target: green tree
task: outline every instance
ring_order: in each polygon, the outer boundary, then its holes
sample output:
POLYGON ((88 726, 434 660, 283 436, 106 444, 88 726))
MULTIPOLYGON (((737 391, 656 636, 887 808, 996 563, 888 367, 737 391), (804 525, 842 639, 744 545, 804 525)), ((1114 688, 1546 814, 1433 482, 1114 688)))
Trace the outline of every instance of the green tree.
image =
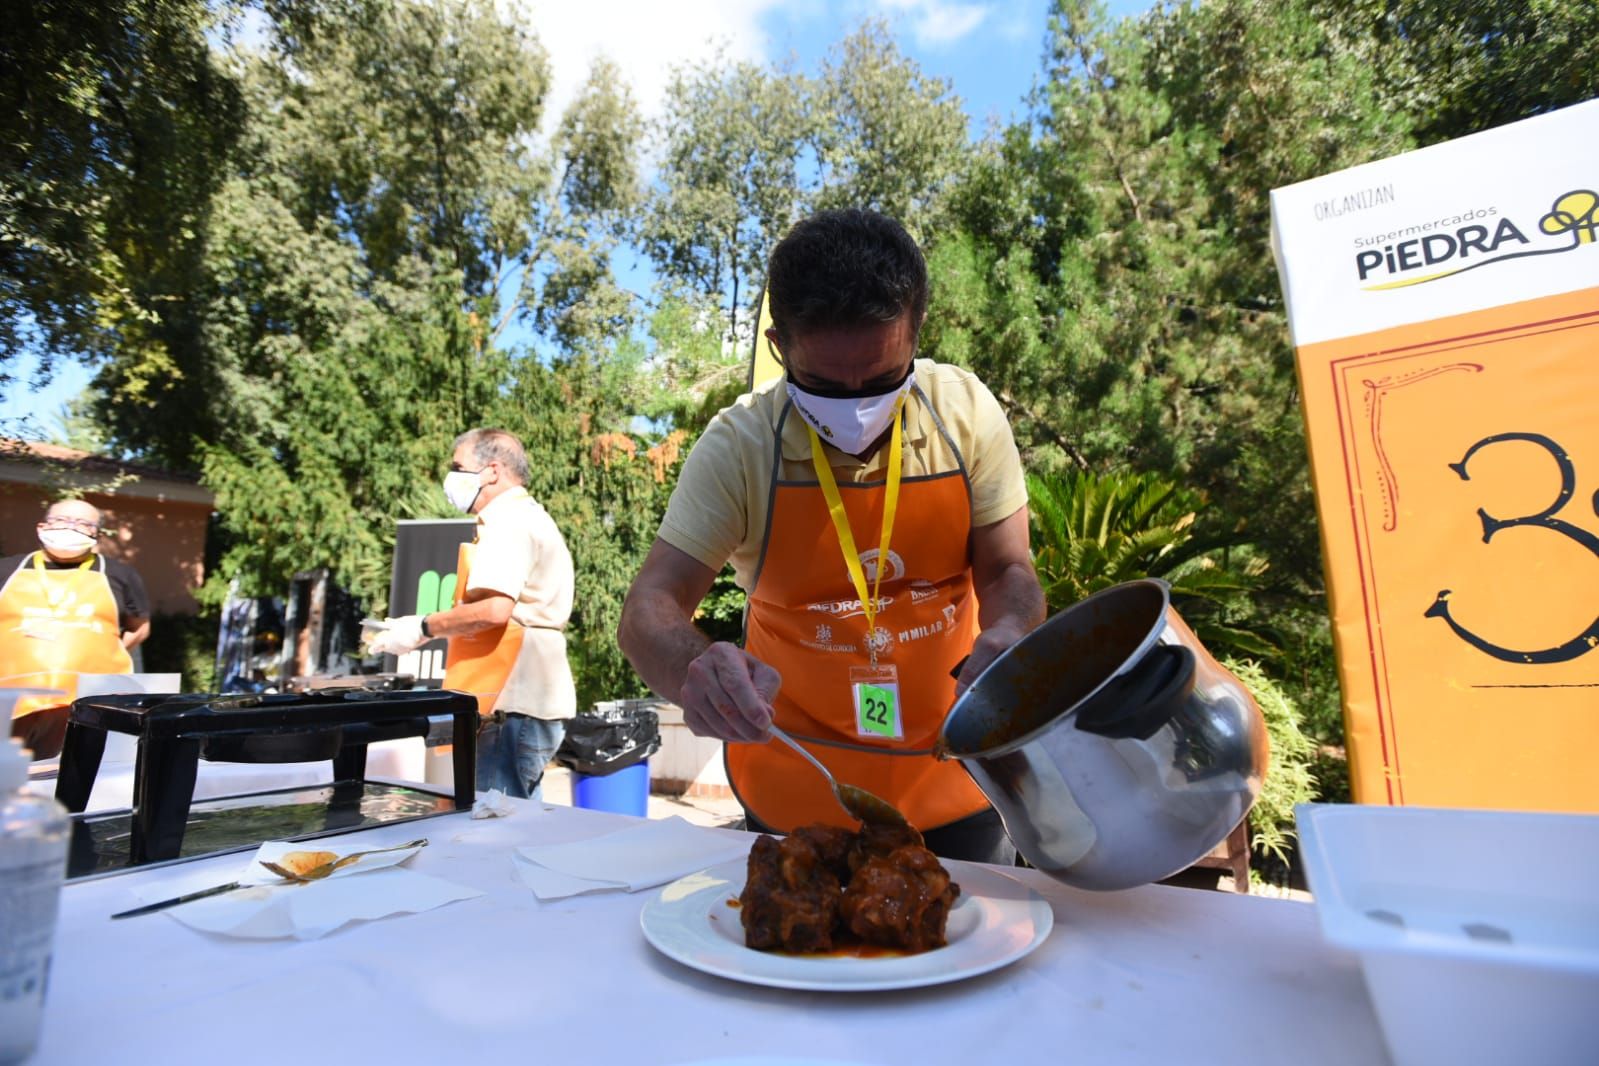
MULTIPOLYGON (((1327 644, 1321 565, 1291 350, 1269 245, 1269 191, 1276 187, 1409 148, 1409 119, 1387 107, 1369 62, 1299 1, 1227 0, 1157 9, 1140 19, 1109 24, 1099 4, 1062 0, 1054 5, 1042 82, 1030 121, 999 133, 974 154, 950 200, 953 222, 930 254, 938 287, 923 347, 978 370, 1009 410, 1024 457, 1034 470, 1153 471, 1202 493, 1217 532, 1271 562, 1251 599, 1276 628, 1299 635, 1294 648, 1314 652, 1327 644)), ((1277 660, 1294 694, 1337 705, 1333 677, 1292 678, 1277 660)))
POLYGON ((1203 497, 1161 476, 1147 473, 1097 475, 1080 470, 1049 477, 1029 476, 1028 491, 1035 565, 1051 612, 1061 610, 1105 588, 1141 578, 1160 578, 1170 585, 1172 602, 1205 645, 1219 653, 1274 657, 1276 650, 1252 601, 1266 567, 1247 545, 1237 545, 1224 528, 1219 536, 1203 497))
POLYGON ((945 193, 958 172, 968 144, 965 113, 947 81, 925 76, 914 62, 897 49, 882 22, 869 21, 826 53, 814 78, 784 65, 768 70, 747 63, 730 64, 721 58, 675 71, 658 135, 665 149, 658 182, 640 231, 641 245, 675 292, 716 300, 725 315, 728 343, 748 344, 769 251, 798 217, 822 207, 868 206, 894 214, 925 235, 933 233, 945 193))
POLYGON ((725 317, 727 339, 736 338, 764 274, 765 256, 795 217, 801 203, 800 148, 810 128, 806 79, 788 70, 767 71, 751 63, 730 63, 721 57, 676 70, 669 84, 659 136, 663 150, 659 184, 640 226, 641 245, 663 276, 718 303, 725 317))
POLYGON ((1599 5, 1558 0, 1313 0, 1309 8, 1371 66, 1387 106, 1409 116, 1418 144, 1430 144, 1484 130, 1599 96, 1599 5))
MULTIPOLYGON (((212 17, 204 0, 18 0, 7 8, 5 33, 0 35, 0 384, 16 352, 27 346, 41 355, 46 369, 57 358, 103 359, 130 352, 143 366, 168 374, 180 368, 173 352, 191 345, 200 323, 191 295, 199 274, 211 197, 228 171, 231 150, 243 117, 238 86, 216 60, 204 37, 212 17)), ((146 379, 129 379, 130 389, 142 388, 146 379)))
POLYGON ((665 479, 644 443, 625 433, 647 390, 639 379, 642 351, 624 337, 634 311, 611 277, 609 258, 638 203, 636 109, 613 67, 598 64, 544 149, 533 150, 548 78, 537 42, 476 4, 398 4, 375 1, 284 9, 264 52, 236 54, 251 113, 236 173, 218 193, 209 232, 202 388, 177 380, 139 411, 120 398, 115 424, 128 439, 149 439, 172 421, 161 447, 198 456, 224 519, 225 551, 209 593, 218 597, 235 577, 246 592, 279 590, 294 571, 324 565, 373 612, 385 609, 395 519, 450 514, 438 486, 454 435, 473 425, 503 425, 526 440, 538 495, 569 539, 578 570, 578 605, 570 634, 583 697, 609 696, 628 681, 605 605, 618 605, 642 549, 623 532, 655 513, 665 479), (520 317, 549 351, 513 351, 502 344, 503 330, 520 317), (625 467, 595 441, 632 446, 625 467), (171 409, 186 394, 194 412, 176 420, 171 409))
POLYGON ((93 395, 85 391, 64 404, 55 414, 46 440, 50 443, 92 454, 100 454, 106 451, 107 443, 98 422, 92 417, 93 395))
MULTIPOLYGON (((116 440, 181 467, 203 448, 272 439, 274 427, 295 417, 282 388, 292 354, 319 351, 357 314, 355 304, 383 305, 399 288, 430 291, 438 277, 455 278, 458 306, 482 320, 491 341, 514 320, 528 321, 549 342, 566 348, 625 332, 632 309, 610 276, 609 253, 639 192, 631 170, 640 125, 627 92, 607 66, 598 66, 545 150, 533 150, 548 84, 547 61, 536 40, 480 3, 368 0, 301 9, 288 4, 262 50, 233 52, 250 115, 234 174, 218 193, 207 237, 206 275, 193 298, 207 310, 200 331, 165 364, 121 350, 103 364, 96 384, 104 400, 98 412, 116 440)), ((456 398, 469 394, 473 355, 461 356, 456 398)))
POLYGON ((967 118, 948 80, 928 77, 898 49, 882 20, 868 21, 829 51, 811 88, 811 139, 819 172, 808 204, 813 207, 870 207, 902 220, 911 231, 930 236, 941 205, 941 197, 954 177, 968 146, 967 118))
POLYGON ((272 400, 280 404, 285 417, 255 426, 253 432, 202 445, 204 481, 215 493, 229 543, 212 583, 218 593, 229 579, 241 577, 246 594, 277 591, 295 571, 326 566, 342 585, 377 611, 386 602, 395 519, 448 514, 439 485, 453 438, 496 402, 508 359, 482 347, 482 322, 459 307, 459 277, 441 269, 427 286, 378 285, 375 302, 349 300, 344 314, 311 344, 282 345, 272 400))

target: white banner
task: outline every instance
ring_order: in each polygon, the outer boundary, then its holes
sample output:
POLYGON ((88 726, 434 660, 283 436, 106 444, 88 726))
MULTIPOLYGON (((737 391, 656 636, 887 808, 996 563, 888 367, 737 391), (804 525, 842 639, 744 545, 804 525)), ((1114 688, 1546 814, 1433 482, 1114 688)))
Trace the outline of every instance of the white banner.
POLYGON ((1514 124, 1279 189, 1271 193, 1273 243, 1296 346, 1599 285, 1599 246, 1594 243, 1599 203, 1599 99, 1514 124))

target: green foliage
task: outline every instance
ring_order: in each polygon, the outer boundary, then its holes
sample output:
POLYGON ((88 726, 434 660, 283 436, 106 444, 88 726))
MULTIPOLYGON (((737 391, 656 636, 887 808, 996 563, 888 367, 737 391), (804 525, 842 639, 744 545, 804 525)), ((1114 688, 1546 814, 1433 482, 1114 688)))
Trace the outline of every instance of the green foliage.
POLYGON ((1599 4, 1548 0, 1313 0, 1309 10, 1331 25, 1338 36, 1372 66, 1386 105, 1411 116, 1418 144, 1429 144, 1466 135, 1599 96, 1599 4))
POLYGON ((654 350, 647 373, 648 391, 639 398, 642 415, 683 427, 703 427, 715 413, 744 391, 750 374, 750 353, 747 347, 724 344, 716 300, 680 289, 667 291, 649 320, 648 331, 654 350))
POLYGON ((1063 609, 1106 587, 1141 578, 1159 578, 1170 584, 1172 603, 1207 647, 1218 653, 1273 655, 1276 650, 1262 634, 1250 600, 1265 567, 1243 547, 1223 548, 1198 525, 1205 506, 1200 496, 1156 475, 1138 473, 1101 475, 1074 470, 1055 477, 1028 477, 1031 530, 1035 564, 1051 612, 1063 609))
POLYGON ((810 95, 812 149, 820 170, 807 204, 812 208, 869 207, 900 219, 911 232, 930 237, 940 210, 940 199, 967 150, 967 122, 960 100, 947 80, 927 77, 898 50, 883 21, 868 21, 825 56, 810 95))
POLYGON ((898 50, 882 22, 867 22, 828 52, 815 78, 782 66, 771 70, 719 58, 675 71, 658 135, 665 147, 658 184, 640 226, 641 245, 667 282, 715 301, 725 315, 725 339, 743 345, 751 341, 753 309, 771 249, 796 218, 822 207, 865 206, 892 212, 923 236, 933 233, 943 197, 968 149, 965 116, 947 81, 925 77, 915 63, 898 50))
POLYGON ((151 673, 179 673, 182 679, 181 692, 216 692, 215 671, 219 623, 216 611, 203 610, 195 615, 157 614, 152 617, 150 635, 141 646, 145 671, 151 673))
MULTIPOLYGON (((632 305, 610 276, 610 253, 639 194, 632 155, 641 127, 629 94, 606 64, 598 64, 545 150, 533 150, 549 80, 547 59, 535 39, 478 1, 427 4, 354 0, 305 8, 268 5, 279 16, 262 50, 234 49, 227 57, 248 104, 248 119, 227 180, 217 190, 201 238, 206 258, 185 299, 206 311, 177 321, 157 307, 155 321, 166 339, 159 351, 121 346, 100 365, 98 414, 115 442, 180 468, 237 448, 249 470, 275 451, 329 360, 336 377, 367 347, 386 347, 403 362, 405 338, 376 319, 434 315, 433 338, 455 335, 454 348, 414 352, 423 363, 442 357, 457 363, 453 426, 466 426, 475 383, 470 365, 514 319, 526 321, 562 350, 593 349, 627 331, 632 305), (453 285, 453 306, 436 290, 453 285)), ((428 369, 419 383, 432 387, 437 376, 428 369)))
POLYGON ((93 397, 91 393, 85 392, 70 400, 57 411, 46 439, 48 443, 94 454, 102 454, 108 446, 103 430, 93 416, 93 397))
POLYGON ((718 575, 695 617, 696 624, 712 641, 742 642, 744 633, 744 619, 747 596, 734 580, 731 568, 725 568, 718 575))
POLYGON ((740 319, 764 275, 765 257, 795 217, 800 206, 799 148, 808 130, 804 79, 787 71, 768 72, 750 63, 729 64, 720 56, 705 63, 676 70, 669 85, 660 137, 664 145, 660 188, 652 198, 641 225, 641 244, 658 270, 669 279, 717 301, 727 316, 726 336, 738 337, 740 319))
MULTIPOLYGON (((1223 624, 1271 636, 1291 653, 1329 648, 1319 549, 1293 362, 1268 238, 1270 189, 1410 148, 1409 117, 1386 99, 1366 57, 1298 1, 1229 0, 1158 8, 1142 18, 1109 25, 1097 4, 1060 0, 1055 4, 1034 116, 990 139, 971 159, 949 201, 954 224, 936 243, 931 256, 937 290, 923 348, 976 370, 1008 410, 1027 466, 1035 472, 1147 470, 1198 494, 1207 532, 1201 545, 1238 568, 1250 567, 1251 613, 1223 615, 1223 624), (1226 550, 1249 545, 1241 559, 1226 550)), ((1264 659, 1300 693, 1336 694, 1336 682, 1319 655, 1307 661, 1239 647, 1239 652, 1264 659)))
POLYGON ((205 245, 202 234, 212 195, 223 178, 242 117, 240 94, 205 42, 210 15, 204 0, 17 0, 7 6, 0 46, 0 384, 12 356, 25 345, 48 357, 128 358, 163 374, 182 370, 170 351, 196 327, 197 308, 190 298, 205 245))
POLYGON ((1342 748, 1323 747, 1318 749, 1312 763, 1311 772, 1317 786, 1315 801, 1329 803, 1353 803, 1349 766, 1346 754, 1342 748))
POLYGON ((376 610, 386 601, 395 519, 447 514, 438 485, 454 436, 494 401, 507 361, 495 352, 478 350, 471 315, 460 311, 457 278, 446 273, 434 279, 433 291, 380 285, 386 307, 352 300, 348 318, 333 324, 314 349, 283 345, 273 401, 282 414, 202 448, 205 482, 215 493, 230 539, 215 581, 239 578, 246 595, 275 592, 296 571, 328 566, 343 586, 376 610))
POLYGON ((1038 114, 1028 130, 1012 131, 976 159, 951 204, 962 226, 934 250, 939 288, 926 346, 971 365, 1010 408, 1024 456, 1037 469, 1061 464, 1160 471, 1200 490, 1273 560, 1271 592, 1300 595, 1319 586, 1319 556, 1292 362, 1268 239, 1269 189, 1406 148, 1403 123, 1378 107, 1370 73, 1292 2, 1271 7, 1248 0, 1221 0, 1201 7, 1162 9, 1140 21, 1107 28, 1085 3, 1057 3, 1038 114))
POLYGON ((1222 664, 1240 680, 1253 696, 1263 715, 1270 744, 1270 764, 1259 795, 1248 816, 1252 848, 1284 864, 1289 863, 1288 848, 1295 836, 1294 807, 1318 798, 1313 768, 1317 750, 1315 744, 1302 730, 1299 709, 1274 680, 1265 673, 1258 664, 1248 660, 1223 659, 1222 664))

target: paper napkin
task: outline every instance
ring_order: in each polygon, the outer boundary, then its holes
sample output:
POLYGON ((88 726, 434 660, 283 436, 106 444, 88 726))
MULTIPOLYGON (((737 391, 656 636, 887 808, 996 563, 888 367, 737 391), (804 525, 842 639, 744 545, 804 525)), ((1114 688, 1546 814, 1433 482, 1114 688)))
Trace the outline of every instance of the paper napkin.
POLYGON ((635 891, 664 884, 705 868, 747 855, 751 842, 695 826, 678 816, 666 819, 645 821, 603 836, 562 844, 519 847, 513 860, 519 879, 541 899, 555 899, 588 892, 611 890, 635 891))
MULTIPOLYGON (((371 843, 313 841, 296 843, 265 842, 236 877, 246 888, 170 908, 163 913, 192 928, 210 933, 249 939, 292 938, 306 940, 319 938, 353 921, 377 919, 400 913, 415 913, 484 894, 474 889, 400 867, 418 848, 368 855, 321 880, 305 883, 287 882, 262 866, 261 861, 276 861, 290 851, 325 851, 342 856, 374 847, 371 843)), ((178 881, 166 880, 134 888, 134 893, 146 904, 218 883, 219 875, 213 870, 178 881)))

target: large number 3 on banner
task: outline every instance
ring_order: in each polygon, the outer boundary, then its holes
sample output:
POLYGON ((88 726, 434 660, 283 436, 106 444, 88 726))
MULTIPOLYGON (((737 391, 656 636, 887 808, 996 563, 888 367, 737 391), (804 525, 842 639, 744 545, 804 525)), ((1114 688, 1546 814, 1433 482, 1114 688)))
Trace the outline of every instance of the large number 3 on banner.
MULTIPOLYGON (((1599 536, 1554 516, 1573 498, 1576 480, 1575 468, 1565 450, 1553 440, 1540 434, 1511 432, 1487 437, 1473 444, 1458 463, 1449 464, 1462 480, 1470 480, 1466 465, 1479 450, 1508 441, 1524 441, 1538 445, 1547 451, 1559 468, 1561 483, 1559 495, 1548 508, 1535 514, 1507 519, 1494 518, 1483 507, 1477 510, 1483 529, 1483 541, 1488 544, 1498 531, 1523 526, 1541 527, 1564 536, 1582 545, 1599 559, 1599 536)), ((1587 653, 1599 645, 1599 617, 1573 639, 1554 647, 1536 651, 1517 651, 1494 644, 1462 626, 1450 615, 1448 599, 1452 591, 1444 588, 1424 616, 1442 618, 1461 639, 1491 656, 1506 662, 1544 664, 1567 662, 1587 653)), ((1595 511, 1599 514, 1599 498, 1595 498, 1595 511)))

